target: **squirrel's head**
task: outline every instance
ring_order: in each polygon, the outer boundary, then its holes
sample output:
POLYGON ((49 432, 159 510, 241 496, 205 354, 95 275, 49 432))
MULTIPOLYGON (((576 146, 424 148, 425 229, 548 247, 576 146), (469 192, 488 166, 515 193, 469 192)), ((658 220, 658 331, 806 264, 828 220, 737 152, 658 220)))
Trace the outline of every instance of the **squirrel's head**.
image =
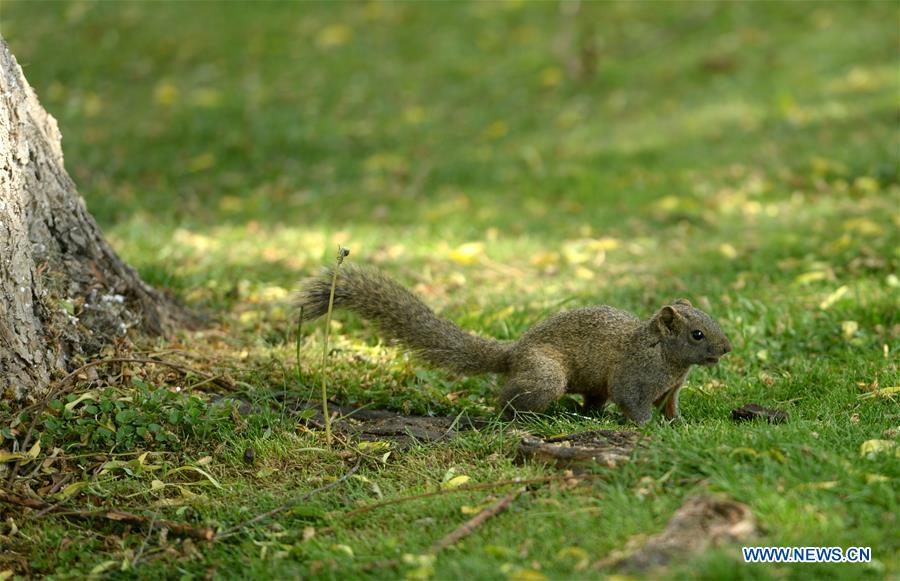
POLYGON ((669 356, 683 364, 715 365, 721 356, 726 354, 732 350, 731 344, 715 320, 704 312, 695 308, 687 299, 679 299, 661 308, 653 317, 652 324, 661 337, 661 341, 669 356))

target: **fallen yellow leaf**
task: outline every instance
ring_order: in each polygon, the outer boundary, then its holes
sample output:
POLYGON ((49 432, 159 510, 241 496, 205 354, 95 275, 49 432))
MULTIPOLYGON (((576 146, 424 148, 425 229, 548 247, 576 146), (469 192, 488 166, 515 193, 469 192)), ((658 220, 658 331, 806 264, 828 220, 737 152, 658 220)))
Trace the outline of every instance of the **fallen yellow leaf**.
POLYGON ((838 481, 821 481, 819 482, 811 482, 801 485, 801 488, 817 490, 826 490, 835 488, 839 484, 838 481))
POLYGON ((587 551, 580 547, 576 546, 571 546, 569 547, 565 547, 559 550, 557 554, 557 559, 562 559, 570 557, 577 559, 584 559, 589 558, 587 551))
POLYGON ((202 171, 210 168, 214 166, 216 162, 216 157, 212 152, 207 152, 191 158, 188 164, 188 171, 195 172, 202 171))
POLYGON ((511 581, 544 581, 548 578, 538 571, 531 569, 519 569, 510 574, 508 578, 511 581))
POLYGON ((535 254, 530 258, 530 263, 535 266, 551 266, 559 264, 560 260, 560 255, 555 252, 542 251, 535 254))
POLYGON ((575 272, 576 278, 583 280, 592 280, 595 275, 593 271, 587 268, 582 266, 577 266, 575 272))
POLYGON ((896 394, 900 394, 900 386, 891 386, 889 387, 877 388, 871 391, 865 393, 858 396, 859 399, 867 399, 881 396, 884 397, 888 397, 896 394))
POLYGON ((96 393, 95 391, 88 391, 83 394, 73 401, 65 405, 65 410, 72 411, 80 402, 87 400, 94 400, 96 393))
POLYGON ((751 448, 743 447, 739 447, 732 449, 729 455, 732 456, 738 454, 744 454, 749 455, 755 457, 759 456, 759 452, 751 448))
POLYGON ((896 442, 889 440, 872 439, 866 441, 861 444, 859 453, 861 457, 872 459, 877 455, 892 450, 896 447, 896 442))
POLYGON ((883 233, 883 228, 878 224, 866 218, 854 218, 844 222, 843 227, 845 230, 855 232, 861 235, 879 235, 883 233))
POLYGON ((727 243, 722 243, 719 248, 720 253, 728 259, 731 260, 735 259, 738 255, 737 250, 732 245, 727 243))
POLYGON ((837 289, 833 292, 820 303, 819 308, 823 310, 827 310, 829 308, 846 295, 849 290, 849 288, 846 284, 837 289))
POLYGON ((321 48, 331 48, 343 45, 351 39, 352 35, 352 30, 347 26, 339 24, 335 24, 323 28, 316 37, 316 44, 321 48))
POLYGON ((499 120, 492 123, 487 127, 485 131, 485 135, 489 138, 494 139, 498 139, 504 137, 508 132, 509 128, 507 123, 503 120, 499 120))
POLYGON ((809 284, 813 282, 819 281, 827 278, 827 273, 823 271, 812 271, 803 274, 796 277, 794 281, 796 285, 804 285, 809 284))
POLYGON ((210 108, 218 106, 221 100, 221 95, 216 89, 206 88, 202 88, 193 91, 190 93, 189 100, 192 105, 199 107, 210 108))
POLYGON ((442 484, 442 488, 446 489, 455 488, 460 486, 466 483, 470 480, 470 477, 466 475, 460 475, 452 478, 446 482, 442 484))
POLYGON ((416 125, 422 123, 426 118, 426 112, 424 108, 420 106, 412 106, 404 109, 403 112, 403 117, 405 122, 412 125, 416 125))
POLYGON ((89 578, 99 578, 102 574, 119 565, 120 562, 116 560, 109 560, 101 563, 92 568, 89 575, 89 578))
POLYGON ((0 450, 0 463, 4 463, 13 462, 28 457, 24 454, 7 452, 9 451, 0 450))
POLYGON ((87 487, 89 483, 86 481, 80 481, 71 484, 62 489, 57 495, 61 500, 67 499, 73 496, 83 489, 87 487))
POLYGON ((561 69, 557 67, 549 67, 542 70, 540 74, 541 84, 547 87, 556 87, 563 81, 563 73, 561 69))
POLYGON ((480 261, 484 254, 485 246, 483 242, 468 242, 449 252, 448 257, 451 260, 462 265, 469 265, 474 264, 480 261))
POLYGON ((869 176, 860 176, 855 179, 853 185, 854 189, 863 193, 867 193, 869 194, 878 192, 880 188, 878 180, 869 176))
POLYGON ((842 334, 845 340, 849 340, 856 334, 859 329, 859 324, 855 321, 845 321, 841 322, 842 334))
POLYGON ((355 557, 353 549, 349 546, 345 544, 336 544, 331 547, 334 551, 339 551, 345 554, 351 558, 355 557))
POLYGON ((154 87, 154 99, 156 103, 165 106, 171 106, 180 98, 180 91, 174 84, 169 81, 161 81, 154 87))
POLYGON ((602 237, 602 238, 591 240, 588 244, 588 248, 597 251, 602 251, 613 250, 619 248, 621 244, 619 240, 611 237, 602 237))

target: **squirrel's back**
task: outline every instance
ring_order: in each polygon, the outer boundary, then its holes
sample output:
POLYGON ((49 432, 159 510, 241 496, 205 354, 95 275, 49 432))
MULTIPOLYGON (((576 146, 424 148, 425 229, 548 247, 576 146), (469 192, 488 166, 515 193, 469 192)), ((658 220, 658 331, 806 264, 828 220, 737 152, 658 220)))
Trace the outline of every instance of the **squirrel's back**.
MULTIPOLYGON (((438 316, 414 294, 392 279, 376 270, 346 264, 338 270, 334 294, 334 309, 347 309, 367 320, 373 321, 384 334, 401 342, 430 363, 464 373, 507 372, 509 367, 509 354, 514 343, 479 337, 438 316)), ((296 304, 302 308, 304 320, 316 319, 327 312, 334 270, 328 269, 322 275, 306 280, 301 286, 296 304)))

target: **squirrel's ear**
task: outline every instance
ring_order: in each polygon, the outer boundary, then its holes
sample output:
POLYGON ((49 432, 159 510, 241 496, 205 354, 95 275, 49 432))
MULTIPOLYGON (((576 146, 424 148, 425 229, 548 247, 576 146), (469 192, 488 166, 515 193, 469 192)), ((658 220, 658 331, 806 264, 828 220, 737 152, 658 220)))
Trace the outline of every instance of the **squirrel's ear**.
POLYGON ((671 306, 667 305, 660 310, 655 318, 658 329, 661 334, 666 335, 677 333, 678 330, 683 320, 682 316, 671 306))
POLYGON ((689 307, 693 307, 692 303, 687 299, 683 298, 680 298, 675 300, 673 304, 686 306, 689 307))

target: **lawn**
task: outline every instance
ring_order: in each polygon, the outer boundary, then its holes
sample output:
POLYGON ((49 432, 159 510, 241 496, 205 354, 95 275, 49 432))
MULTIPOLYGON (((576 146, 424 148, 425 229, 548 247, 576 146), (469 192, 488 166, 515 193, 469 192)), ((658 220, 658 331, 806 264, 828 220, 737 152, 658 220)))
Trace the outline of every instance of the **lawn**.
MULTIPOLYGON (((31 2, 2 0, 0 28, 46 109, 59 120, 68 170, 114 247, 150 283, 168 289, 207 320, 202 328, 139 344, 137 352, 197 369, 193 376, 158 367, 110 367, 97 378, 86 376, 39 416, 32 487, 72 510, 101 506, 223 530, 330 483, 290 510, 210 544, 110 522, 34 515, 0 504, 0 572, 67 578, 93 574, 125 577, 591 579, 614 573, 600 562, 638 537, 657 534, 684 500, 701 493, 722 495, 748 505, 763 529, 755 545, 872 547, 869 564, 745 564, 736 546, 722 546, 674 561, 658 576, 690 578, 897 578, 900 573, 900 451, 898 268, 900 251, 900 8, 893 2, 752 3, 654 2, 559 4, 546 2, 400 3, 31 2), (735 348, 717 367, 693 369, 681 397, 682 422, 631 426, 616 409, 589 419, 575 413, 575 398, 565 398, 546 415, 508 424, 494 408, 495 376, 462 377, 430 368, 380 339, 370 323, 336 312, 325 373, 332 402, 414 414, 482 417, 487 422, 475 431, 402 450, 341 440, 329 446, 322 432, 298 420, 287 401, 317 399, 322 377, 323 323, 298 328, 290 297, 298 281, 333 263, 338 243, 352 250, 348 261, 379 268, 411 287, 441 314, 480 334, 511 340, 548 315, 570 307, 608 303, 646 317, 675 298, 686 297, 717 318, 735 348), (542 463, 514 461, 521 429, 543 436, 594 429, 639 429, 650 442, 627 464, 532 488, 462 541, 428 559, 429 546, 514 486, 454 491, 347 516, 357 506, 443 489, 459 475, 471 485, 560 474, 542 463), (730 410, 751 402, 789 412, 785 424, 732 423, 730 410), (881 452, 860 453, 870 440, 882 440, 881 452)), ((0 406, 0 452, 31 422, 0 406)))

